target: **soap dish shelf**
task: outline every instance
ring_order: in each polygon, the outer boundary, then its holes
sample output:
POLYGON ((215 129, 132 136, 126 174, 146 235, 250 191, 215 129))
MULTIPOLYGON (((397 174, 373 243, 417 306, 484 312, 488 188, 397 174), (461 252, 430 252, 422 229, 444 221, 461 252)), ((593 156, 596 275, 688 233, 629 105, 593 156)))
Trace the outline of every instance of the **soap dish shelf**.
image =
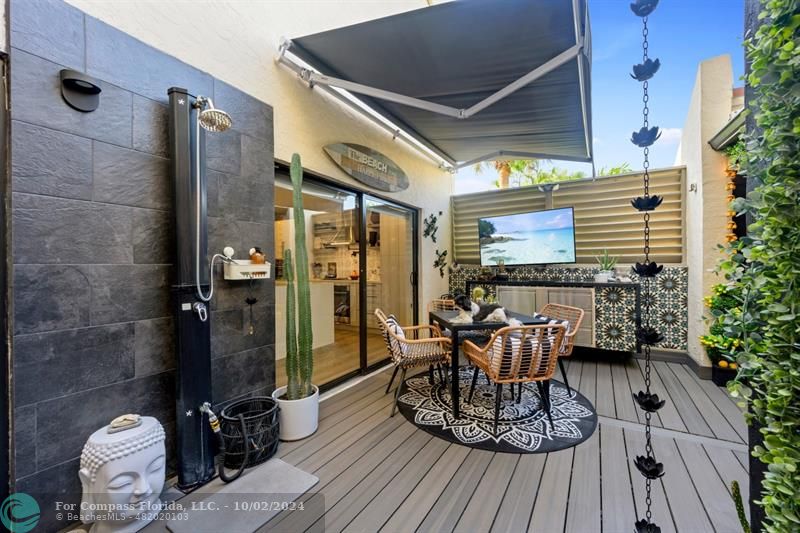
POLYGON ((224 279, 229 280, 257 280, 270 278, 271 265, 269 262, 265 263, 254 263, 249 260, 233 260, 233 263, 224 263, 224 279))

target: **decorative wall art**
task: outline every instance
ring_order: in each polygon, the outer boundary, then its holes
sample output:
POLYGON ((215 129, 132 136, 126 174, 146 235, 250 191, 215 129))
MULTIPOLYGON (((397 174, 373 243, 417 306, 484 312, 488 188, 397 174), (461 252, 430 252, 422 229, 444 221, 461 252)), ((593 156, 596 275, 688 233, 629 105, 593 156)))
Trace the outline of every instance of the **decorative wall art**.
POLYGON ((435 214, 431 214, 423 220, 424 228, 423 235, 424 239, 430 237, 433 243, 437 243, 436 237, 436 233, 438 230, 438 218, 442 216, 443 212, 439 210, 438 216, 435 214))

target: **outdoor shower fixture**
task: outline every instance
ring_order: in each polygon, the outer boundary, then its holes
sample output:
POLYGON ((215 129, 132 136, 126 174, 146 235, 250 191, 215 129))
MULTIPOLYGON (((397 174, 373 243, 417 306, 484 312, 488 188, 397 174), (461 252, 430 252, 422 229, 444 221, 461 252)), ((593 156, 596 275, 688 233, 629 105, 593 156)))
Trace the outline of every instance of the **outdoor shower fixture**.
MULTIPOLYGON (((209 98, 191 95, 186 89, 173 87, 168 90, 169 102, 169 139, 174 196, 175 230, 175 276, 172 290, 176 332, 177 371, 176 376, 176 420, 178 472, 178 488, 190 490, 211 480, 214 475, 214 454, 212 450, 212 437, 206 417, 199 407, 211 402, 211 371, 209 311, 207 304, 213 295, 213 273, 207 264, 208 233, 207 224, 207 181, 205 163, 205 132, 223 132, 231 127, 232 121, 228 114, 215 108, 209 98)), ((212 259, 210 267, 218 257, 227 262, 232 260, 233 249, 226 249, 227 256, 216 254, 212 259)))
MULTIPOLYGON (((197 116, 195 122, 195 169, 196 181, 200 181, 201 158, 200 141, 200 127, 211 132, 224 132, 232 126, 232 118, 225 112, 215 108, 211 99, 204 96, 197 96, 192 107, 197 110, 197 116)), ((204 294, 201 286, 200 275, 201 235, 201 211, 204 222, 206 215, 202 198, 206 192, 204 181, 201 188, 198 184, 195 188, 195 283, 197 295, 202 302, 209 302, 213 296, 213 275, 214 261, 218 258, 224 261, 232 261, 233 249, 227 247, 225 255, 214 253, 209 268, 209 279, 210 287, 208 295, 204 294), (226 252, 230 249, 230 255, 226 252)), ((196 302, 197 311, 203 321, 207 320, 207 311, 202 303, 196 302)))

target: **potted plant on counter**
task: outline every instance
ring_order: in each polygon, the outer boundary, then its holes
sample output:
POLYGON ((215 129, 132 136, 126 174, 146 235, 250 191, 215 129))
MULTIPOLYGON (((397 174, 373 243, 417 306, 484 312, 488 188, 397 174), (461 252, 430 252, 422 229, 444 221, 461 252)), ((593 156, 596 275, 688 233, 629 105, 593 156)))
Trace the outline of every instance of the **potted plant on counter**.
POLYGON ((319 389, 312 383, 313 361, 313 341, 309 279, 309 264, 305 238, 306 233, 302 194, 302 167, 299 154, 293 154, 290 173, 293 187, 293 214, 295 229, 295 248, 296 258, 293 262, 291 250, 287 249, 284 253, 284 277, 287 283, 286 310, 286 364, 287 385, 276 389, 272 396, 280 408, 280 439, 286 441, 298 440, 313 434, 318 426, 319 404, 319 389), (295 267, 296 265, 297 294, 295 299, 295 267))
POLYGON ((618 261, 618 258, 610 256, 607 249, 604 249, 603 255, 596 257, 599 267, 599 272, 593 276, 596 283, 607 283, 615 274, 615 268, 618 261))

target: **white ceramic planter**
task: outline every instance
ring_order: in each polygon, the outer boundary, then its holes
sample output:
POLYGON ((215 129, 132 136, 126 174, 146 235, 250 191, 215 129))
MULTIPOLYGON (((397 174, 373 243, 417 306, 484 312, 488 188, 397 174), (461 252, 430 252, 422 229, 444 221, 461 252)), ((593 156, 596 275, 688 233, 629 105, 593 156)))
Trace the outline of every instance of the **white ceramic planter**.
POLYGON ((297 400, 288 400, 279 398, 286 393, 286 386, 277 389, 272 393, 272 397, 277 403, 280 409, 279 417, 280 427, 280 441, 292 441, 299 440, 311 435, 317 430, 319 414, 319 392, 317 387, 313 385, 314 393, 310 396, 297 400))
POLYGON ((607 283, 609 279, 609 271, 601 271, 595 274, 594 275, 594 281, 597 283, 607 283))

